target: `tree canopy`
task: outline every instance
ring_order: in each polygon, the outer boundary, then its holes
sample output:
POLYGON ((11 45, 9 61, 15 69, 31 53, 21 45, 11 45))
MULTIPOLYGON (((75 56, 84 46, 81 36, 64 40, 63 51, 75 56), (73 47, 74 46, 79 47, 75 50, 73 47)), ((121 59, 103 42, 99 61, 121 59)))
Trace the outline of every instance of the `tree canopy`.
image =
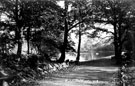
MULTIPOLYGON (((72 0, 74 1, 68 0, 64 0, 64 7, 58 6, 58 2, 62 0, 0 0, 0 60, 2 57, 2 63, 10 68, 20 72, 20 67, 24 68, 29 67, 33 70, 36 70, 40 63, 50 62, 61 63, 65 61, 66 56, 66 52, 74 52, 79 54, 76 59, 79 63, 79 58, 81 50, 81 36, 86 35, 92 39, 97 38, 105 39, 108 38, 104 43, 112 42, 111 45, 113 44, 113 47, 109 45, 99 47, 99 42, 93 45, 92 42, 94 40, 87 40, 84 51, 87 50, 93 46, 98 48, 94 50, 100 51, 101 50, 106 51, 110 50, 115 51, 115 59, 120 63, 122 58, 121 55, 122 51, 128 49, 131 51, 133 51, 129 46, 125 47, 125 45, 130 45, 126 42, 130 39, 132 33, 134 32, 135 24, 135 8, 133 0, 72 0), (73 47, 75 43, 71 36, 73 32, 78 38, 78 50, 76 51, 73 47), (26 44, 27 48, 25 55, 22 54, 24 48, 24 44, 26 44), (110 35, 105 37, 101 37, 102 32, 108 34, 110 35), (52 58, 55 58, 56 61, 52 61, 52 58), (107 25, 109 26, 107 28, 103 27, 107 25), (17 52, 11 52, 15 50, 17 52), (35 67, 31 66, 34 65, 35 67)), ((132 37, 135 35, 133 33, 132 37)))

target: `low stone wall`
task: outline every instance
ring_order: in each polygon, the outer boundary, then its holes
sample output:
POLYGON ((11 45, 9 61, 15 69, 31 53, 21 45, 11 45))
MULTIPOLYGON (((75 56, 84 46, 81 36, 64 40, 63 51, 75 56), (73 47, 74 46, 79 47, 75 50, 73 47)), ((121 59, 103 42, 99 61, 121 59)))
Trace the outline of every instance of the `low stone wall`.
POLYGON ((65 63, 46 63, 41 65, 43 66, 39 66, 37 69, 40 73, 44 75, 49 74, 55 72, 59 72, 59 71, 68 69, 70 67, 69 63, 63 62, 65 63))

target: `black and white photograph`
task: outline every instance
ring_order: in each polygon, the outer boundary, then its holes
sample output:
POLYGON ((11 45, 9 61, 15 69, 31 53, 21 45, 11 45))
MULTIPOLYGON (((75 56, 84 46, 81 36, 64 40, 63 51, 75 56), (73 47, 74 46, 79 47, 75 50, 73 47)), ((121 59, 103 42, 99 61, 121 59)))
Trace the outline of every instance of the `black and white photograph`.
POLYGON ((135 0, 0 0, 0 86, 135 86, 135 0))

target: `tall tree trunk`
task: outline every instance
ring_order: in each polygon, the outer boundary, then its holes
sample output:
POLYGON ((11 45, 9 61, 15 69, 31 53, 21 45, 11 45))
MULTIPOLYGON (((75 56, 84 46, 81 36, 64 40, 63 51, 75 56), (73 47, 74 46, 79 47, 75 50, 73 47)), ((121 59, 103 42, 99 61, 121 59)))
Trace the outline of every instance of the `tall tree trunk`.
POLYGON ((77 56, 76 61, 79 62, 80 58, 80 54, 81 42, 81 31, 79 31, 79 41, 78 45, 77 56))
POLYGON ((17 55, 20 57, 21 57, 22 49, 22 41, 21 32, 21 28, 17 28, 16 35, 18 47, 17 51, 17 55))
POLYGON ((67 41, 68 33, 68 29, 67 20, 65 18, 65 30, 64 37, 64 41, 62 46, 61 55, 60 59, 57 61, 61 63, 64 62, 65 58, 65 54, 67 46, 67 41))
POLYGON ((29 44, 30 40, 30 26, 27 30, 27 50, 28 48, 27 52, 28 56, 30 52, 30 42, 29 44))
POLYGON ((123 47, 123 43, 122 40, 123 42, 122 37, 122 32, 121 34, 122 29, 121 24, 122 24, 120 20, 119 22, 118 25, 119 23, 118 32, 118 37, 119 35, 118 40, 118 45, 119 49, 118 47, 120 59, 122 58, 121 55, 123 47))
MULTIPOLYGON (((77 55, 76 62, 78 65, 80 58, 80 54, 81 42, 81 22, 79 25, 79 37, 78 46, 77 55)), ((78 6, 79 10, 79 23, 81 20, 81 13, 80 6, 78 6)))
POLYGON ((67 15, 68 7, 68 3, 69 2, 65 1, 65 15, 64 13, 65 17, 64 20, 65 24, 64 37, 64 41, 62 47, 60 60, 59 58, 58 62, 62 63, 63 61, 64 63, 65 58, 65 54, 67 46, 68 34, 68 26, 67 15))
POLYGON ((18 42, 18 47, 17 54, 20 58, 22 51, 22 43, 20 39, 18 42))
POLYGON ((119 46, 118 37, 117 26, 115 22, 113 26, 114 26, 114 42, 115 54, 116 63, 119 64, 121 64, 121 57, 119 49, 119 46))
POLYGON ((27 41, 27 50, 28 48, 27 52, 28 56, 30 53, 30 44, 28 39, 27 41))
POLYGON ((19 25, 18 12, 19 12, 18 7, 18 0, 16 0, 16 13, 15 11, 16 15, 15 19, 16 23, 16 29, 15 33, 16 31, 16 35, 18 46, 17 55, 20 57, 21 56, 22 46, 21 31, 21 27, 19 25))
POLYGON ((77 56, 76 61, 79 62, 80 58, 80 54, 81 42, 81 25, 79 23, 79 40, 78 45, 77 56))

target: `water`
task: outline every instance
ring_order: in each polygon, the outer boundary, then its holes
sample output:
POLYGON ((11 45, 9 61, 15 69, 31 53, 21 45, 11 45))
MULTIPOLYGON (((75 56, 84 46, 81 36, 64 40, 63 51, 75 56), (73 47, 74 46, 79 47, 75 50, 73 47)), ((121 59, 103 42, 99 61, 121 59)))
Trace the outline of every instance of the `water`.
MULTIPOLYGON (((85 61, 97 59, 104 57, 105 57, 109 56, 114 55, 114 51, 97 51, 99 52, 95 51, 92 51, 88 52, 84 52, 80 53, 80 61, 85 61)), ((66 59, 72 60, 76 60, 76 56, 78 55, 74 54, 76 55, 73 55, 69 53, 69 54, 66 55, 66 59)))
POLYGON ((80 59, 83 59, 85 61, 97 59, 104 57, 105 57, 109 56, 114 55, 114 51, 101 51, 95 52, 97 51, 90 51, 92 52, 87 52, 81 53, 81 55, 80 59))

